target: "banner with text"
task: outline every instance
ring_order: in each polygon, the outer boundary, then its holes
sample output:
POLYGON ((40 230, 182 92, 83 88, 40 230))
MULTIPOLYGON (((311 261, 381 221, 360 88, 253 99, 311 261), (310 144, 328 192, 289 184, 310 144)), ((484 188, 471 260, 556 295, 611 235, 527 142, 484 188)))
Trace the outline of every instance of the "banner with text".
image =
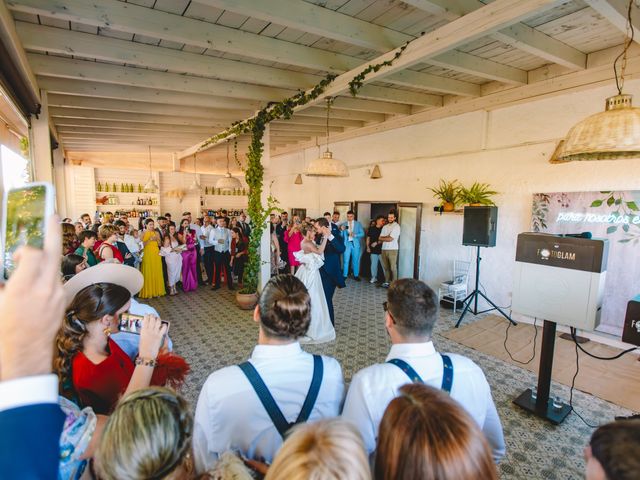
POLYGON ((532 231, 539 232, 561 234, 570 234, 590 232, 594 238, 605 238, 609 240, 609 253, 601 324, 598 330, 615 335, 621 335, 628 301, 640 293, 640 191, 602 191, 598 192, 574 192, 538 193, 533 196, 532 231))

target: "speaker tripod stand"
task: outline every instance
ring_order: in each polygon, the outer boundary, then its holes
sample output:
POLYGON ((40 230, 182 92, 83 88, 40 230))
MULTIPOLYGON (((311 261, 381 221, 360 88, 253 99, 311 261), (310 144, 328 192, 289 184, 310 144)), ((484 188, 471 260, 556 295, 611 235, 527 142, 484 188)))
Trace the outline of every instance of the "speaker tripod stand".
POLYGON ((491 311, 496 310, 510 322, 515 326, 517 323, 479 289, 480 267, 481 258, 480 251, 481 246, 477 246, 476 268, 475 287, 473 291, 463 300, 464 308, 462 313, 458 321, 455 326, 455 329, 459 327, 466 314, 470 311, 475 315, 491 311), (493 307, 486 310, 478 311, 478 297, 480 296, 489 303, 493 307), (473 309, 470 308, 473 302, 473 309))

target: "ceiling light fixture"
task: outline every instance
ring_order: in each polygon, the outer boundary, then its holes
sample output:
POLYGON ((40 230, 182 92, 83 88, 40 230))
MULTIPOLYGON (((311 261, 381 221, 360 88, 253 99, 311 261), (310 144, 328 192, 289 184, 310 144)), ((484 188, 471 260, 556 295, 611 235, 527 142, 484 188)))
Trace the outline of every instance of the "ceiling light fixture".
POLYGON ((234 190, 242 189, 242 184, 240 180, 234 177, 230 174, 229 167, 229 140, 227 140, 227 150, 226 154, 227 164, 227 172, 224 176, 217 180, 215 188, 226 194, 233 193, 234 190))
POLYGON ((193 191, 197 191, 199 192, 201 190, 201 186, 199 182, 198 183, 197 170, 197 153, 198 152, 194 153, 194 178, 193 182, 189 188, 189 190, 193 191))
POLYGON ((151 148, 149 144, 148 148, 149 156, 149 179, 147 182, 144 187, 145 192, 151 193, 155 193, 158 189, 158 186, 157 186, 153 177, 152 166, 151 152, 151 148))
POLYGON ((330 108, 333 101, 333 97, 327 97, 326 100, 327 106, 326 129, 326 149, 323 155, 311 161, 305 173, 308 176, 339 177, 349 177, 349 171, 345 163, 340 160, 333 158, 333 154, 329 149, 329 140, 330 132, 329 128, 330 108))
POLYGON ((615 59, 613 65, 615 81, 618 94, 606 99, 605 111, 589 116, 571 128, 564 140, 560 142, 550 161, 552 163, 562 163, 571 161, 594 160, 610 160, 640 157, 640 108, 632 107, 632 96, 623 93, 625 71, 627 64, 627 54, 634 37, 631 14, 634 1, 630 0, 627 12, 627 34, 622 53, 615 59), (621 61, 619 75, 617 64, 621 61))

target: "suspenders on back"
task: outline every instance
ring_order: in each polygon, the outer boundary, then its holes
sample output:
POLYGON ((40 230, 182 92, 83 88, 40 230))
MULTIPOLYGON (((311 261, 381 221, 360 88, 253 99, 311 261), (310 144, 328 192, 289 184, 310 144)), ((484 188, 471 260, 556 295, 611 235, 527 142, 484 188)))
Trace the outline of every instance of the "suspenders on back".
MULTIPOLYGON (((444 367, 441 389, 449 394, 451 391, 453 380, 453 367, 452 362, 449 356, 441 354, 444 367)), ((422 379, 419 375, 408 363, 403 360, 394 358, 386 362, 396 366, 405 372, 412 382, 417 383, 424 383, 422 379)))
POLYGON ((266 385, 253 365, 248 361, 238 365, 249 381, 255 391, 273 423, 283 439, 290 428, 297 424, 306 422, 309 418, 318 396, 323 376, 323 364, 322 357, 318 355, 313 355, 314 363, 313 377, 306 397, 301 410, 297 418, 294 422, 290 423, 285 418, 266 385))

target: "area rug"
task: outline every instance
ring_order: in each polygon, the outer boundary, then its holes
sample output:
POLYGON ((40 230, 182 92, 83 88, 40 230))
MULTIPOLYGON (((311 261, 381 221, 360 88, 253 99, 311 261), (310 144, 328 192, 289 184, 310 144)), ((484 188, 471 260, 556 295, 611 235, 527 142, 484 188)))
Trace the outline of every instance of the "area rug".
MULTIPOLYGON (((509 328, 507 345, 508 353, 504 345, 506 332, 509 322, 502 317, 495 315, 488 315, 477 320, 472 316, 465 317, 472 323, 441 333, 444 337, 484 353, 508 363, 524 368, 535 373, 538 371, 542 338, 542 326, 538 323, 535 350, 535 358, 526 364, 518 363, 529 361, 533 355, 534 326, 522 322, 509 328)), ((632 352, 616 360, 606 361, 593 358, 579 351, 579 372, 575 382, 575 388, 613 403, 635 411, 640 411, 640 364, 637 353, 632 352)), ((560 332, 556 336, 552 379, 569 387, 576 372, 576 347, 573 341, 560 338, 560 332)), ((587 351, 601 357, 613 357, 622 351, 600 343, 590 341, 581 345, 587 351)))

